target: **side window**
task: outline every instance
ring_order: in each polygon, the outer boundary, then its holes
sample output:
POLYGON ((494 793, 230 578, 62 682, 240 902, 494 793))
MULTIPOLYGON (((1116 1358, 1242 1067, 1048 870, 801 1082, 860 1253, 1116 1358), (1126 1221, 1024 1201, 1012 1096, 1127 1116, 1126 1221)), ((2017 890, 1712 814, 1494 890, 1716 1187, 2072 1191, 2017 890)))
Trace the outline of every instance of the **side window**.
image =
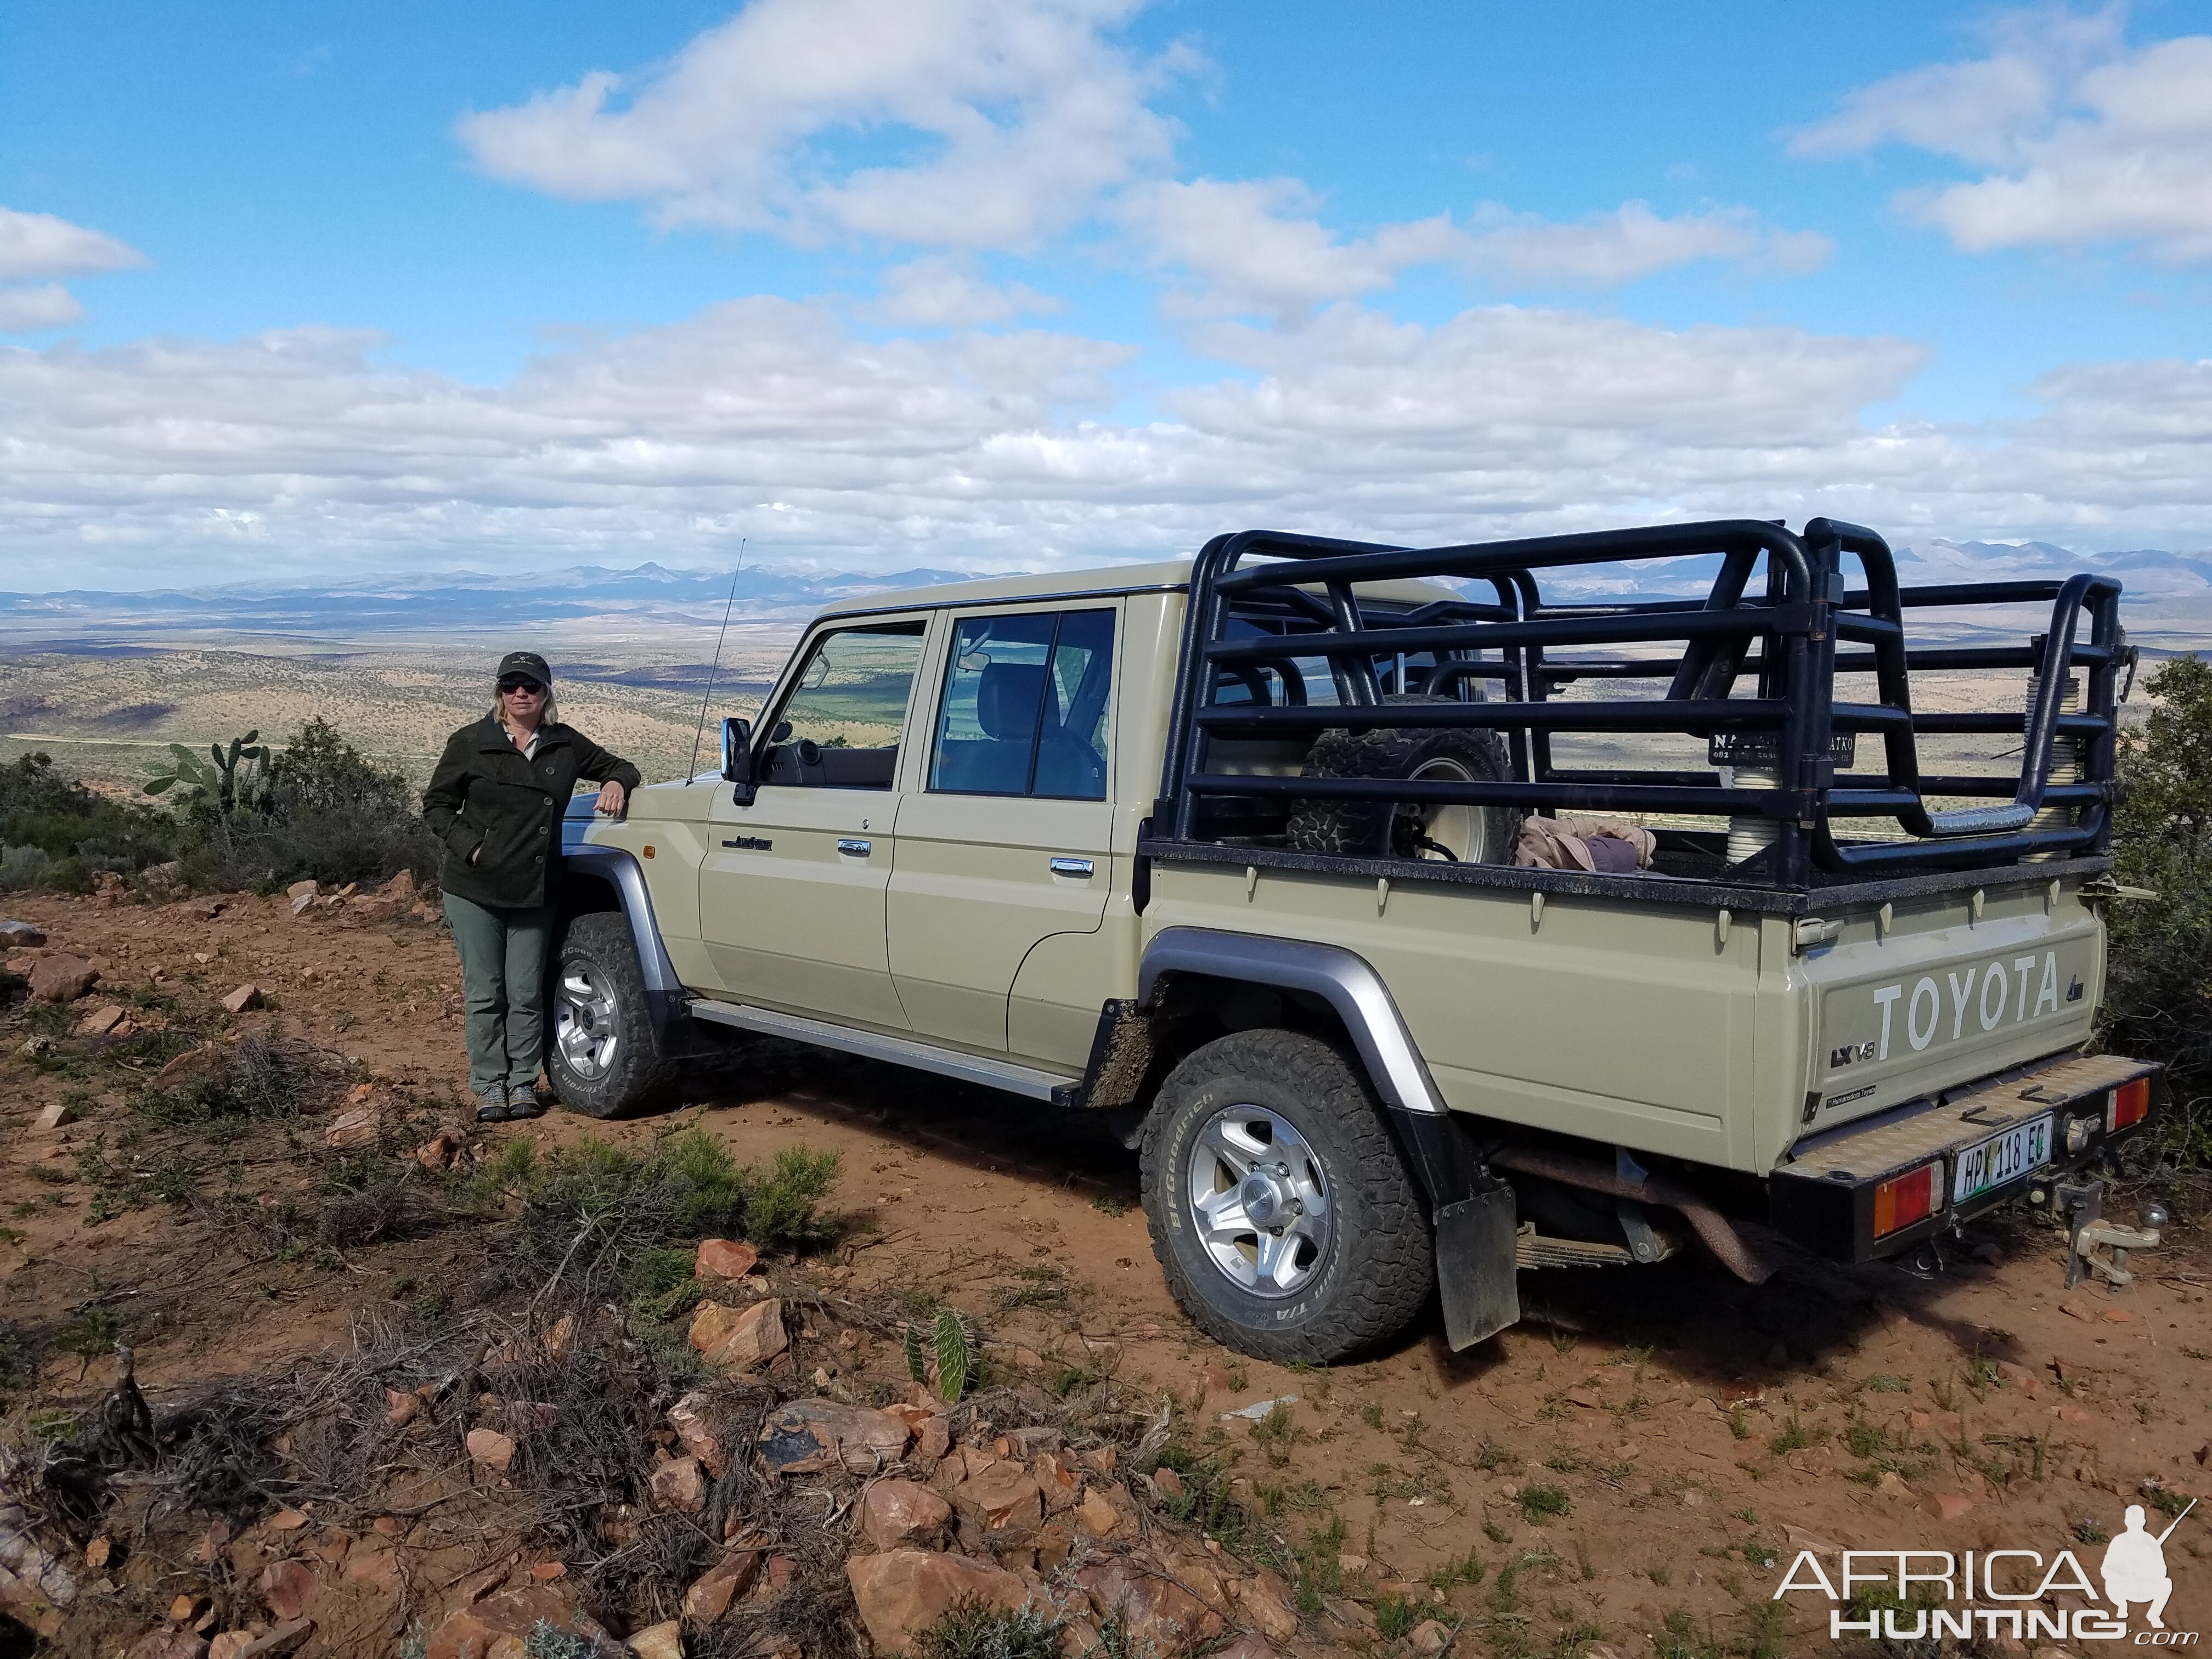
POLYGON ((895 780, 898 743, 921 655, 926 623, 920 620, 832 631, 814 641, 775 719, 760 776, 764 784, 889 790, 895 780))
POLYGON ((958 620, 933 750, 928 787, 940 792, 1084 799, 1104 799, 1114 615, 1109 609, 966 617, 958 620))

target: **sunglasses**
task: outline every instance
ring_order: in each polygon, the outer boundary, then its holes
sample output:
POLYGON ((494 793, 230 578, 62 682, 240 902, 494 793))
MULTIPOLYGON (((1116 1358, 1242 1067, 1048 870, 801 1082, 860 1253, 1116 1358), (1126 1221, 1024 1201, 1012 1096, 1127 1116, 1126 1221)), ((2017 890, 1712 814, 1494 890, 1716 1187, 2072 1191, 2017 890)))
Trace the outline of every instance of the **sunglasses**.
POLYGON ((524 678, 510 678, 498 681, 497 689, 502 694, 528 693, 533 695, 542 694, 544 688, 541 684, 534 679, 524 678))

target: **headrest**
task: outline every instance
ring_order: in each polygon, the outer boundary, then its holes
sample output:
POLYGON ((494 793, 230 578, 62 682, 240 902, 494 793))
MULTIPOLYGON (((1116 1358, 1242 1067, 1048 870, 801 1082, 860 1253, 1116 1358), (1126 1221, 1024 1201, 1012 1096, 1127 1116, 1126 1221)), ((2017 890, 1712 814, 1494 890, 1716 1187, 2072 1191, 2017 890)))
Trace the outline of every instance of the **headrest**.
POLYGON ((1045 671, 1042 665, 994 662, 984 667, 978 683, 976 712, 978 724, 988 738, 1002 740, 1028 740, 1034 732, 1045 671))

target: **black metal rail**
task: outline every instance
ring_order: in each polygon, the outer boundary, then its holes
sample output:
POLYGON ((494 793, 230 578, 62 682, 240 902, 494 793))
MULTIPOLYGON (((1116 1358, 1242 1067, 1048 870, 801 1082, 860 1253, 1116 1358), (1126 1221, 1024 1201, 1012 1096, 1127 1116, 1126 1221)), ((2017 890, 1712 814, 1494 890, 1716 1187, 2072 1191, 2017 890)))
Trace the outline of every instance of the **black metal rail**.
MULTIPOLYGON (((2028 855, 2104 854, 2112 799, 2118 674, 2127 660, 2116 581, 2100 576, 1903 588, 1882 538, 1857 526, 1819 518, 1795 535, 1776 522, 1741 520, 1413 550, 1262 531, 1215 537, 1196 559, 1154 836, 1172 843, 1265 836, 1299 799, 1505 806, 1550 811, 1714 814, 1771 823, 1765 850, 1723 878, 1793 888, 1840 876, 2008 864, 2028 855), (1511 775, 1498 781, 1319 777, 1215 764, 1220 744, 1310 745, 1325 730, 1496 730, 1506 739, 1511 775), (1704 599, 1546 603, 1540 571, 1718 555, 1720 566, 1704 599), (1553 738, 1575 732, 1691 736, 1756 761, 1735 771, 1567 768, 1554 763, 1553 738), (1906 611, 2048 604, 2048 630, 2023 642, 1908 647, 1906 611), (1911 672, 2032 669, 2032 698, 2011 709, 1916 713, 1911 672), (2017 778, 1922 775, 1917 738, 1927 733, 2021 735, 2017 778), (1482 582, 1496 601, 1383 599, 1377 584, 1425 579, 1482 582), (1576 683, 1599 678, 1667 681, 1662 696, 1558 696, 1576 683), (1837 771, 1838 734, 1876 739, 1881 769, 1837 771), (1883 839, 1837 836, 1835 820, 1893 819, 1901 834, 1883 839), (2055 746, 2064 740, 2081 761, 2078 780, 2052 781, 2055 746), (1670 657, 1623 657, 1608 647, 1680 645, 1670 657), (1996 803, 1936 812, 1929 796, 1986 798, 1996 803), (1838 675, 1872 684, 1872 696, 1838 701, 1838 675), (1326 664, 1328 700, 1308 694, 1311 663, 1326 664), (2077 672, 2085 690, 2077 710, 2064 706, 2077 672)), ((1710 858, 1711 836, 1682 836, 1710 858)))

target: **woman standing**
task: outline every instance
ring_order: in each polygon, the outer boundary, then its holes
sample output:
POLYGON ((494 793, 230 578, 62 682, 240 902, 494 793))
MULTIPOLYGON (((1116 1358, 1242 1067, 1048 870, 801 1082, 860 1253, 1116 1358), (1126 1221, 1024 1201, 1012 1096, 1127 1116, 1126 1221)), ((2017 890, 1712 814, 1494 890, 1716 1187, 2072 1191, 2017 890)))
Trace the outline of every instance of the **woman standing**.
POLYGON ((548 665, 537 653, 516 651, 500 661, 492 711, 453 733, 423 797, 423 818, 443 843, 441 878, 445 908, 462 963, 467 1046, 479 1121, 533 1117, 543 1112, 535 1091, 544 1046, 544 976, 554 924, 562 819, 579 779, 601 783, 596 811, 619 816, 641 778, 635 768, 558 720, 548 665))

